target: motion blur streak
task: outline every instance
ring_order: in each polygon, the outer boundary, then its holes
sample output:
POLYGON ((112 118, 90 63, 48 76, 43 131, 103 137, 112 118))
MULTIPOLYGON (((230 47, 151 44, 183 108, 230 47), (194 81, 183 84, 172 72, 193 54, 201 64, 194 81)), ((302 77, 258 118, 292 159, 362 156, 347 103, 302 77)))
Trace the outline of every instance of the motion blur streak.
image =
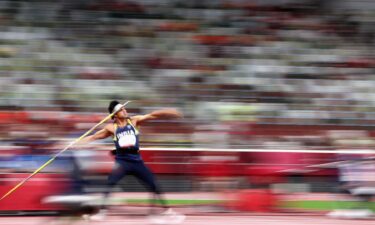
MULTIPOLYGON (((375 170, 375 109, 375 50, 375 2, 370 0, 145 0, 125 0, 2 0, 0 7, 0 197, 49 160, 53 156, 108 115, 106 108, 111 100, 134 100, 126 109, 130 115, 146 114, 160 108, 176 108, 184 114, 183 119, 157 120, 141 125, 142 158, 154 173, 170 204, 178 211, 187 215, 186 224, 217 223, 250 224, 344 224, 352 221, 343 219, 369 219, 355 221, 359 224, 372 223, 374 218, 375 170)), ((0 217, 0 224, 37 223, 56 219, 52 216, 27 218, 20 215, 61 215, 56 222, 77 223, 86 222, 70 218, 95 212, 108 175, 113 166, 112 139, 108 139, 88 145, 75 147, 65 152, 12 194, 0 202, 0 214, 16 217, 0 217)), ((142 185, 129 176, 116 189, 109 203, 108 223, 144 223, 148 208, 148 195, 142 185)))

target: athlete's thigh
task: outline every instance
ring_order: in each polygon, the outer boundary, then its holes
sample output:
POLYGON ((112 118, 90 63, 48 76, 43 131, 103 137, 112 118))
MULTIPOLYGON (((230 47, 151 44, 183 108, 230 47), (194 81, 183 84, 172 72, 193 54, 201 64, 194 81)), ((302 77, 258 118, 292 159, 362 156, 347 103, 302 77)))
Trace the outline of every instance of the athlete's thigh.
POLYGON ((126 163, 118 161, 116 161, 112 171, 108 178, 109 183, 113 185, 118 183, 122 178, 128 174, 129 174, 130 170, 130 169, 126 163))
POLYGON ((155 179, 153 174, 149 168, 142 162, 138 163, 137 163, 135 167, 134 174, 138 179, 145 183, 149 185, 155 185, 155 179))

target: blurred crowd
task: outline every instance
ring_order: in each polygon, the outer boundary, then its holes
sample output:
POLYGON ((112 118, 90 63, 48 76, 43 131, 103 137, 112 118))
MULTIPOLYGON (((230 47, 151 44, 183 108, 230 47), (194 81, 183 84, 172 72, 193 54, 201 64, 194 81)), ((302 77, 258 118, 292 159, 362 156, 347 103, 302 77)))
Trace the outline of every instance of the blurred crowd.
MULTIPOLYGON (((107 116, 107 106, 111 100, 132 101, 126 108, 131 115, 148 113, 155 109, 170 107, 176 108, 184 114, 183 119, 155 120, 142 126, 141 147, 154 147, 152 151, 143 151, 144 160, 157 175, 167 175, 161 181, 163 188, 173 191, 218 190, 241 188, 262 188, 264 192, 256 193, 255 197, 270 196, 269 190, 282 190, 287 193, 304 192, 339 192, 343 190, 364 198, 366 202, 374 195, 374 158, 369 155, 350 155, 274 152, 266 150, 312 150, 373 149, 375 145, 375 93, 373 89, 375 82, 375 1, 347 0, 135 0, 1 0, 0 5, 0 165, 2 186, 1 193, 9 190, 17 178, 38 168, 55 154, 107 116), (265 152, 246 152, 246 150, 265 150, 265 152)), ((74 190, 86 185, 96 191, 102 186, 103 177, 112 167, 112 160, 107 152, 114 147, 110 139, 66 152, 37 176, 53 182, 60 171, 67 173, 74 190)), ((27 193, 33 206, 40 179, 23 192, 27 193)), ((254 193, 246 193, 237 197, 246 202, 263 204, 264 199, 254 199, 254 193)), ((131 181, 125 185, 126 190, 142 190, 131 181)), ((55 191, 52 182, 45 184, 47 191, 55 191)), ((27 202, 25 193, 19 200, 19 206, 27 202)), ((7 203, 0 210, 9 210, 7 203)))
POLYGON ((184 113, 185 119, 178 121, 158 121, 145 127, 143 139, 147 146, 168 146, 238 148, 320 148, 329 149, 343 146, 365 148, 374 146, 373 136, 375 96, 373 91, 375 66, 374 47, 375 8, 371 2, 355 9, 350 8, 350 1, 322 1, 316 0, 288 1, 206 0, 194 1, 172 0, 151 0, 129 1, 116 0, 36 1, 10 0, 0 2, 0 134, 3 140, 16 140, 19 136, 34 138, 39 135, 40 139, 68 137, 86 130, 101 119, 110 100, 134 100, 129 107, 130 113, 146 113, 153 109, 163 107, 176 107, 184 113), (337 130, 347 130, 355 132, 354 138, 338 140, 337 130))

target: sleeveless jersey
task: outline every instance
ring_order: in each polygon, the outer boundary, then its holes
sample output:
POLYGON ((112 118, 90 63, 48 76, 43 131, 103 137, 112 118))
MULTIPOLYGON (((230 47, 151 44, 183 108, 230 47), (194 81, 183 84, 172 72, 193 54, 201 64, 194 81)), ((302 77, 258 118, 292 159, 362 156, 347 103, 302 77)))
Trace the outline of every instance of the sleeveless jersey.
POLYGON ((123 127, 119 127, 115 122, 114 127, 115 131, 114 133, 113 140, 116 147, 116 154, 115 158, 117 159, 121 159, 133 161, 141 161, 142 159, 140 154, 139 153, 139 132, 132 124, 130 119, 127 119, 127 124, 123 127))

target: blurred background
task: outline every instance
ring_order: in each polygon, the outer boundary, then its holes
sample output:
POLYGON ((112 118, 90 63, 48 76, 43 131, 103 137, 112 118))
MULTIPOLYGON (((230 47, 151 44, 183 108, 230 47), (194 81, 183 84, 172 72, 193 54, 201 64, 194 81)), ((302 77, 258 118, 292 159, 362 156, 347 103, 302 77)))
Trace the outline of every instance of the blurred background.
MULTIPOLYGON (((135 1, 115 0, 2 0, 0 4, 0 167, 1 196, 46 161, 105 117, 109 101, 116 99, 122 102, 132 100, 127 109, 131 115, 148 113, 156 109, 173 106, 185 114, 183 119, 152 121, 141 128, 144 161, 156 174, 163 190, 170 194, 171 203, 181 207, 192 206, 201 210, 283 212, 295 210, 318 211, 359 208, 364 215, 370 215, 375 208, 371 199, 375 191, 374 145, 375 125, 375 52, 375 2, 370 0, 177 0, 139 0, 135 1), (346 154, 337 154, 344 149, 346 154)), ((68 151, 5 200, 9 203, 0 205, 1 212, 11 213, 23 211, 47 211, 62 207, 42 203, 45 197, 75 192, 94 193, 101 192, 114 161, 108 152, 114 148, 110 139, 68 151)), ((130 204, 142 203, 143 196, 136 200, 129 192, 143 193, 145 189, 130 176, 115 190, 119 195, 113 201, 125 200, 130 204)))

